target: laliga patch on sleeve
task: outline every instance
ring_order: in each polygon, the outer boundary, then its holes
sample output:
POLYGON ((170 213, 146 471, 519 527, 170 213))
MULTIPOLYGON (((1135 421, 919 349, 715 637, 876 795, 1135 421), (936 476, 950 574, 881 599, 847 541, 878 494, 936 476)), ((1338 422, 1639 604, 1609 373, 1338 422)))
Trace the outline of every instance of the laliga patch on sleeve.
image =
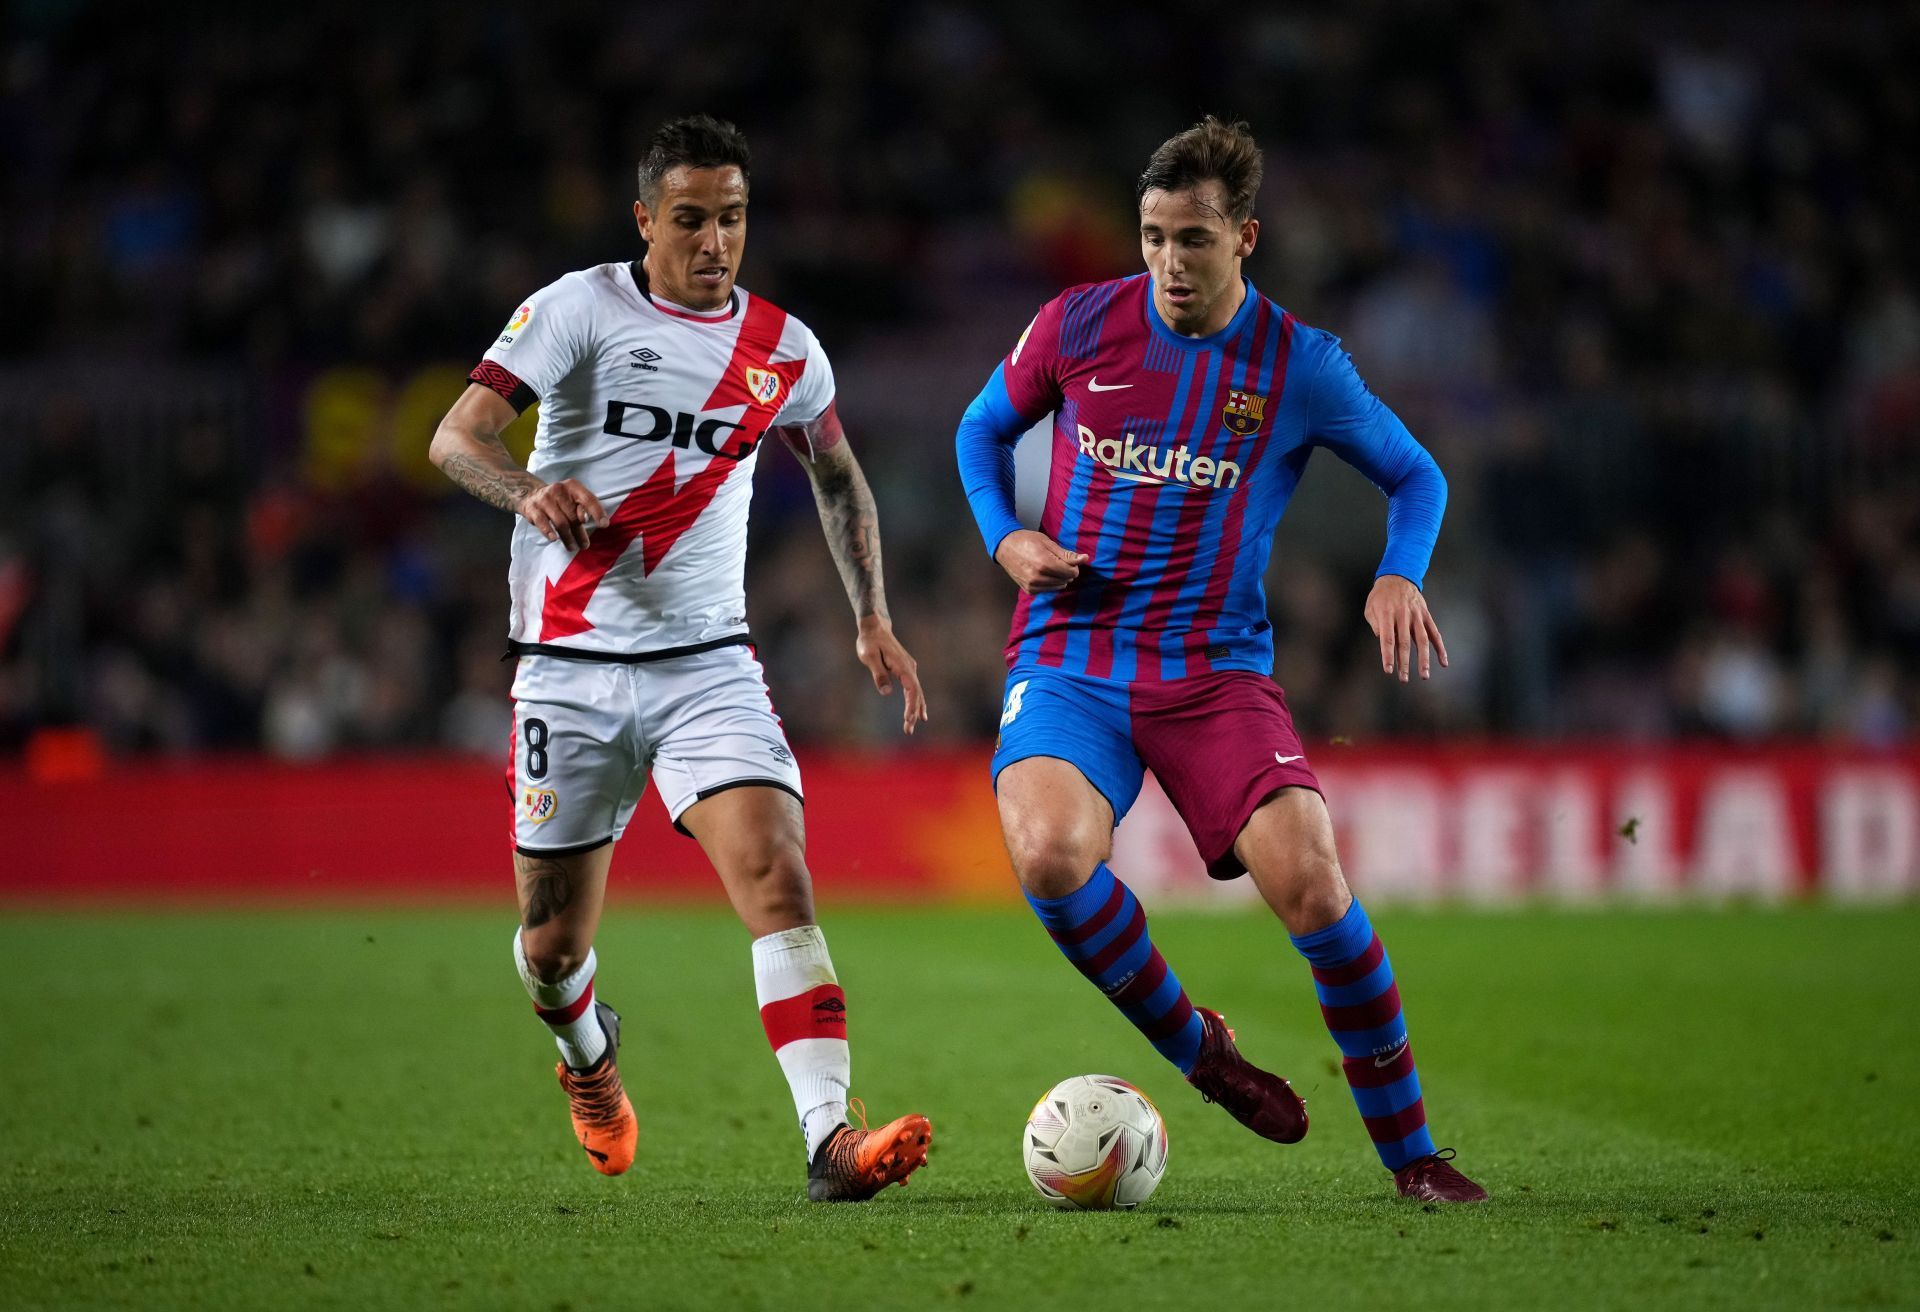
POLYGON ((527 326, 534 312, 531 302, 522 305, 510 320, 497 341, 497 345, 504 347, 511 346, 519 332, 527 326))
POLYGON ((1038 315, 1037 313, 1021 334, 1011 354, 1009 362, 1012 366, 1017 366, 1022 352, 1033 327, 1037 323, 1038 315))

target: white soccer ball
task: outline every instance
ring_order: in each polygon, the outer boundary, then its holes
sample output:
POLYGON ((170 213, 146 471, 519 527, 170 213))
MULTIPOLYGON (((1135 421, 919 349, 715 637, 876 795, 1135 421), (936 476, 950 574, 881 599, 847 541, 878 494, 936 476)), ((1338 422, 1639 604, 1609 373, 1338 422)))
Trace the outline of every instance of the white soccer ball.
POLYGON ((1079 1210, 1133 1209, 1149 1199, 1164 1174, 1168 1153, 1167 1129, 1157 1108, 1139 1089, 1124 1080, 1109 1075, 1079 1075, 1056 1084, 1035 1104, 1023 1132, 1023 1157, 1029 1179, 1041 1196, 1058 1207, 1079 1210))

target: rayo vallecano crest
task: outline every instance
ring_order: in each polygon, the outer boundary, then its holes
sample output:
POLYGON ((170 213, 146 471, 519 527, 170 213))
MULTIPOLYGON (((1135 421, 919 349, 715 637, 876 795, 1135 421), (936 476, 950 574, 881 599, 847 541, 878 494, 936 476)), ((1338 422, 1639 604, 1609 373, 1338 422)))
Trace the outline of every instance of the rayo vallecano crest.
POLYGON ((747 367, 744 372, 749 394, 754 403, 760 405, 771 405, 779 398, 782 382, 780 375, 776 371, 747 367))
POLYGON ((1222 410, 1222 421, 1229 430, 1238 435, 1244 436, 1255 432, 1263 423, 1266 397, 1235 389, 1230 394, 1222 410))

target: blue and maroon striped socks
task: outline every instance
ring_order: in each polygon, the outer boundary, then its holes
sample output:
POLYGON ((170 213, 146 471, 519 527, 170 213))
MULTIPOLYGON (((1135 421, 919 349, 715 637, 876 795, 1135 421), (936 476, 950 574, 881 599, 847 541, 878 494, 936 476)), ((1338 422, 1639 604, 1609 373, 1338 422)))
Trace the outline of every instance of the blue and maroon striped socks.
POLYGON ((1356 899, 1342 918, 1331 926, 1290 940, 1311 965, 1323 1018, 1344 1056, 1344 1071, 1363 1121, 1383 1163, 1392 1171, 1436 1151, 1426 1123, 1422 1094, 1390 961, 1361 904, 1356 899))
POLYGON ((1102 863, 1083 887, 1063 898, 1043 899, 1028 895, 1030 905, 1067 958, 1108 997, 1169 1061, 1185 1073, 1191 1072, 1199 1053, 1204 1025, 1179 982, 1149 938, 1145 913, 1129 889, 1102 863))

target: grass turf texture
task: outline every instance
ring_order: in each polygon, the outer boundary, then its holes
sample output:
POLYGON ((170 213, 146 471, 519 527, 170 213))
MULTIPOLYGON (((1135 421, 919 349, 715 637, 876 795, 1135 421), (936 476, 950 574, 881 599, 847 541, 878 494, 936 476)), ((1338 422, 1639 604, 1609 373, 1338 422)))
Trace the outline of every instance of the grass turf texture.
POLYGON ((0 929, 12 994, 0 1031, 0 1306, 691 1308, 1167 1306, 1911 1306, 1920 1270, 1912 1149, 1920 1132, 1920 1056, 1913 1041, 1920 912, 1383 913, 1379 918, 1403 987, 1436 1135, 1495 1196, 1481 1209, 1428 1210, 1396 1198, 1365 1141, 1299 962, 1274 922, 1249 915, 1156 915, 1154 935, 1197 999, 1227 1011, 1251 1056, 1288 1073, 1311 1102, 1313 1133, 1292 1149, 1257 1140, 1191 1091, 1071 969, 1022 911, 829 908, 825 923, 850 1004, 856 1083, 877 1121, 920 1108, 937 1126, 930 1168, 866 1207, 808 1206, 789 1098, 758 1027, 744 933, 722 910, 624 910, 611 915, 601 938, 601 990, 626 1016, 626 1076, 643 1124, 637 1166, 617 1181, 594 1175, 570 1137, 552 1052, 511 971, 508 916, 470 912, 7 914, 0 929), (1031 1102, 1059 1077, 1112 1072, 1141 1083, 1168 1116, 1172 1159, 1159 1193, 1137 1213, 1063 1214, 1044 1207, 1022 1177, 1016 1141, 1031 1102))

